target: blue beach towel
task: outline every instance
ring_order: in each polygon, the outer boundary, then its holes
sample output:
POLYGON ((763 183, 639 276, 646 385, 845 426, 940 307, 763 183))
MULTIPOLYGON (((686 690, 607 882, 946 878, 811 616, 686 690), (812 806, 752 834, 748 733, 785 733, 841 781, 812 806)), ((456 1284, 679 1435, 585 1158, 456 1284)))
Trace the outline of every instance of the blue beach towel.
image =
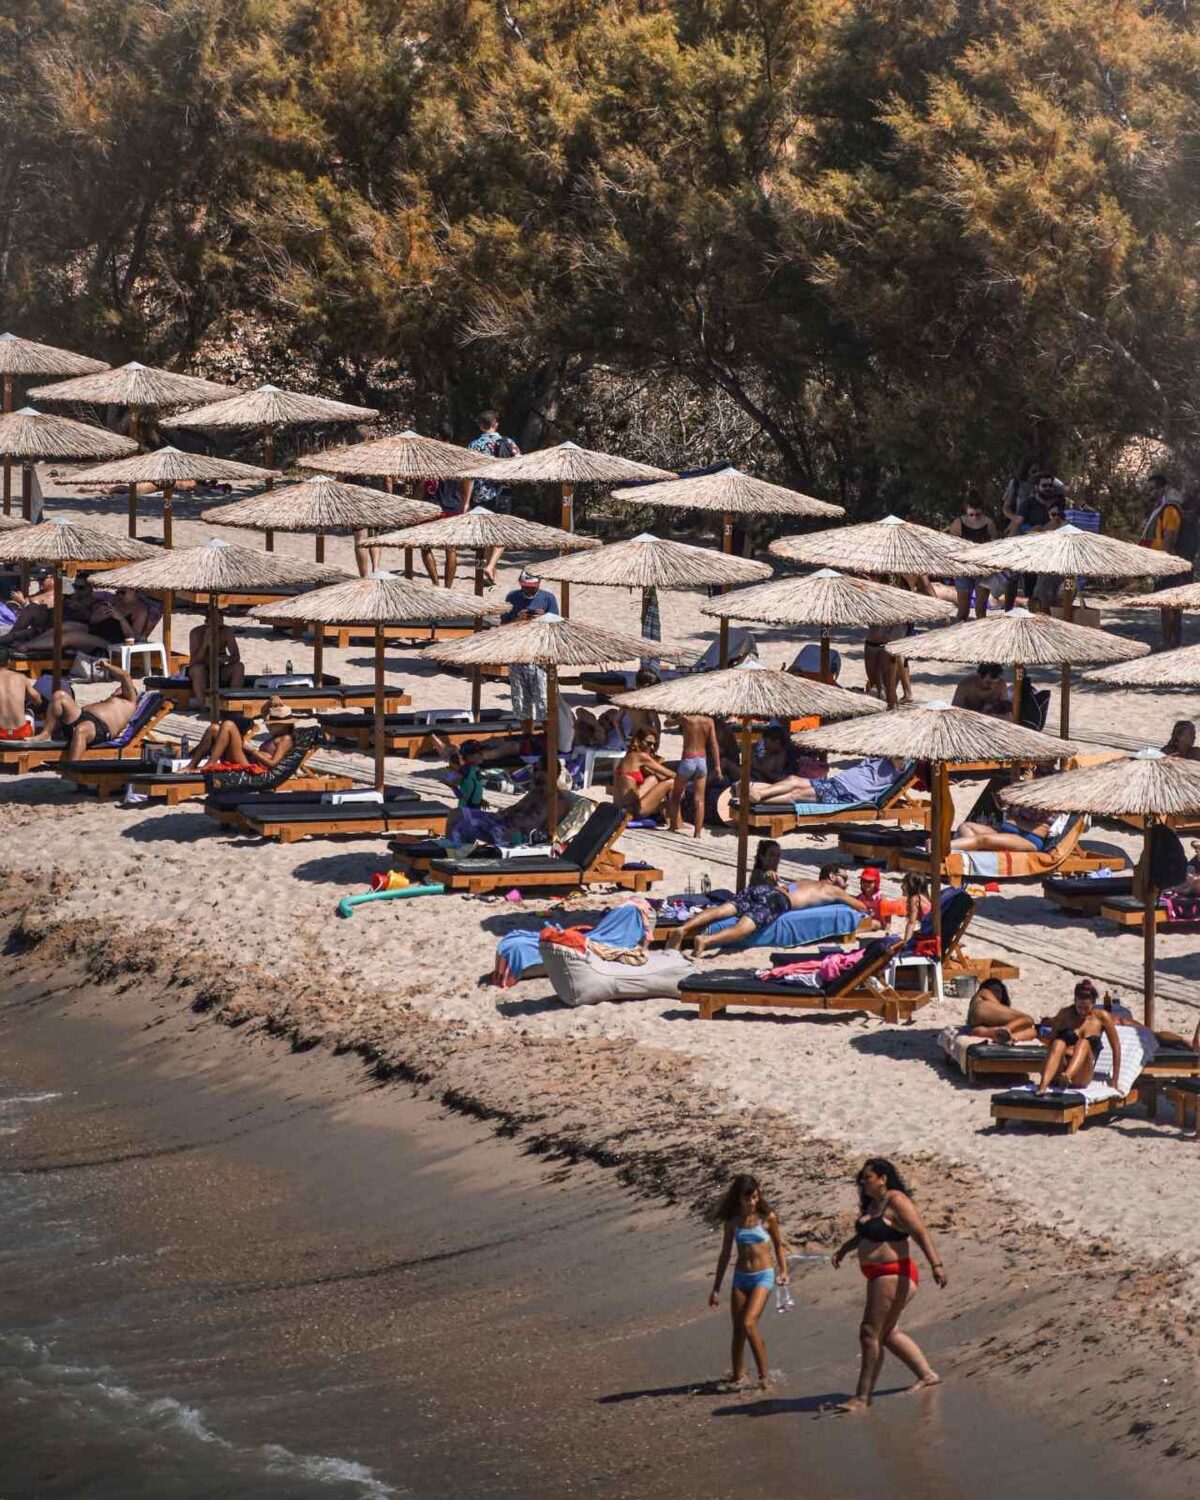
MULTIPOLYGON (((497 958, 505 963, 514 981, 534 974, 543 974, 539 952, 539 936, 544 927, 559 924, 539 922, 534 927, 513 930, 503 935, 497 945, 497 958)), ((589 937, 615 947, 635 947, 642 939, 644 931, 641 914, 635 905, 626 904, 610 910, 589 933, 589 937)), ((514 881, 519 884, 519 874, 514 870, 514 881)))
MULTIPOLYGON (((841 902, 786 912, 739 944, 729 946, 722 951, 739 951, 754 947, 772 947, 789 948, 803 946, 828 937, 839 937, 855 932, 861 914, 841 902)), ((717 933, 733 925, 734 918, 713 924, 707 931, 717 933)))

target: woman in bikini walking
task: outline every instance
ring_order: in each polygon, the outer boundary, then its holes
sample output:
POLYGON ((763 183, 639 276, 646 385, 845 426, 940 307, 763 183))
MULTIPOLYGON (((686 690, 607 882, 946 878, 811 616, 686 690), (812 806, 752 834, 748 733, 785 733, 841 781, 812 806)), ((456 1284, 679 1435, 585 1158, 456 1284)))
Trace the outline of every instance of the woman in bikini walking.
POLYGON ((866 1280, 866 1303, 860 1329, 861 1361, 857 1392, 837 1409, 849 1413, 869 1408, 886 1353, 891 1351, 917 1377, 908 1390, 913 1392, 941 1383, 916 1342, 898 1329, 901 1314, 916 1293, 919 1279, 917 1263, 912 1259, 910 1240, 914 1238, 931 1267, 935 1283, 944 1290, 948 1280, 932 1239, 897 1168, 887 1159, 871 1158, 864 1165, 857 1177, 860 1211, 853 1236, 834 1253, 832 1261, 835 1270, 851 1250, 857 1250, 860 1267, 866 1280))
POLYGON ((755 1177, 743 1173, 734 1179, 715 1211, 715 1218, 723 1227, 723 1241, 709 1302, 710 1307, 718 1307, 724 1275, 736 1247, 736 1260, 731 1295, 732 1341, 731 1370, 725 1381, 738 1387, 744 1384, 745 1346, 749 1342, 756 1364, 759 1389, 767 1389, 769 1382, 766 1348, 758 1325, 775 1283, 788 1284, 787 1263, 780 1226, 755 1177))

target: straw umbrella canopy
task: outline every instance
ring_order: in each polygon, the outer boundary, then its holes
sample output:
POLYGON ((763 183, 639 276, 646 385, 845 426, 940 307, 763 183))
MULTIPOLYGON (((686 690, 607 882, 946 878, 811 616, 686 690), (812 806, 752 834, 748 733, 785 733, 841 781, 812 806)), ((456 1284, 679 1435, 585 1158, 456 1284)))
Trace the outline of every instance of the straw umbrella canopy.
POLYGON ((408 580, 388 572, 377 572, 365 578, 348 581, 311 592, 298 601, 282 601, 256 607, 250 612, 258 619, 289 622, 299 619, 314 623, 318 640, 325 624, 371 626, 374 631, 375 664, 374 741, 375 788, 384 789, 385 732, 384 654, 386 649, 385 626, 396 623, 466 617, 478 618, 498 612, 499 606, 485 603, 474 596, 415 580, 408 580))
POLYGON ((1016 762, 1054 762, 1072 753, 1073 746, 1010 722, 963 709, 939 701, 904 707, 872 718, 808 731, 796 737, 801 746, 837 753, 889 757, 929 762, 936 772, 930 777, 931 821, 932 908, 935 936, 941 938, 940 896, 944 809, 950 807, 946 766, 983 760, 1002 760, 1016 762))
POLYGON ((326 534, 351 533, 364 527, 405 527, 442 517, 440 506, 361 485, 344 483, 328 475, 316 475, 263 494, 206 510, 202 515, 209 523, 259 530, 315 533, 315 560, 323 563, 326 534))
POLYGON ((425 436, 409 429, 402 432, 329 450, 297 460, 299 467, 346 476, 384 477, 406 481, 473 478, 481 463, 480 455, 467 448, 425 436))
POLYGON ((702 613, 720 618, 724 630, 729 619, 776 626, 810 625, 820 628, 820 675, 830 675, 830 629, 849 626, 865 627, 948 620, 956 611, 951 602, 843 575, 828 567, 806 576, 787 576, 753 588, 741 590, 701 607, 702 613))
POLYGON ((994 567, 980 566, 960 555, 954 537, 891 515, 881 520, 800 536, 780 538, 769 546, 774 555, 801 563, 876 576, 944 576, 979 577, 994 571, 994 567))
MULTIPOLYGON (((771 571, 767 564, 674 541, 643 532, 631 539, 607 545, 585 557, 553 560, 541 566, 542 577, 557 581, 603 587, 621 587, 641 590, 644 633, 651 590, 684 591, 756 582, 770 577, 771 571)), ((727 659, 728 624, 721 622, 721 660, 727 659)))
MULTIPOLYGON (((22 515, 27 521, 32 516, 32 465, 43 460, 82 461, 120 457, 135 452, 138 445, 130 439, 98 427, 25 406, 15 412, 0 415, 0 455, 22 461, 22 515)), ((9 511, 6 495, 5 514, 9 511)))
POLYGON ((1022 678, 1026 666, 1060 666, 1060 735, 1065 739, 1069 733, 1071 666, 1117 661, 1124 662, 1149 654, 1148 645, 1048 615, 1034 614, 1020 608, 985 618, 967 621, 912 639, 888 644, 885 650, 921 659, 948 662, 995 662, 1015 665, 1012 719, 1019 722, 1022 678))
POLYGON ((667 714, 698 714, 741 720, 741 771, 739 791, 737 889, 743 889, 747 879, 751 726, 753 721, 776 717, 786 719, 816 715, 827 721, 880 714, 883 706, 870 697, 783 672, 771 671, 753 660, 714 672, 692 674, 616 697, 614 701, 622 706, 655 710, 667 714))
POLYGON ((143 414, 229 395, 229 387, 203 378, 147 366, 136 360, 124 365, 60 382, 31 388, 30 394, 35 400, 124 406, 129 412, 130 435, 141 447, 140 423, 143 414))
POLYGON ((557 670, 563 666, 615 667, 650 653, 678 660, 684 650, 549 614, 452 641, 426 647, 424 654, 447 665, 470 666, 531 664, 544 668, 547 675, 546 747, 548 790, 548 823, 551 840, 557 831, 557 670))
POLYGON ((1102 602, 1107 608, 1160 609, 1174 609, 1185 611, 1200 609, 1200 583, 1183 583, 1172 587, 1160 589, 1152 593, 1134 594, 1106 599, 1102 602))
MULTIPOLYGON (((574 531, 574 491, 577 484, 592 482, 610 484, 676 478, 672 472, 621 457, 583 448, 569 440, 559 444, 516 457, 483 461, 476 471, 475 477, 510 484, 554 482, 560 486, 561 504, 561 527, 567 531, 574 531)), ((569 582, 562 589, 562 604, 564 615, 569 615, 569 582)))
POLYGON ((474 548, 476 552, 475 589, 476 594, 483 592, 483 551, 494 546, 529 550, 588 551, 601 548, 599 540, 511 515, 494 512, 485 506, 477 506, 457 515, 443 515, 438 509, 438 518, 421 525, 414 536, 401 531, 377 536, 372 544, 382 547, 430 548, 449 551, 461 548, 474 548))
MULTIPOLYGON (((1058 812, 1082 812, 1116 817, 1137 816, 1144 818, 1143 879, 1149 880, 1149 852, 1153 826, 1172 815, 1193 816, 1200 811, 1200 764, 1164 754, 1161 750, 1146 748, 1129 759, 1117 759, 1007 789, 1001 794, 1005 801, 1017 807, 1058 812)), ((1156 911, 1159 892, 1146 885, 1143 892, 1144 996, 1144 1022, 1149 1029, 1154 1027, 1156 911)))
POLYGON ((747 474, 732 465, 713 472, 630 488, 613 489, 613 499, 632 504, 644 504, 719 513, 722 517, 722 551, 732 553, 734 515, 776 515, 800 518, 838 518, 845 515, 844 508, 747 474))
MULTIPOLYGON (((224 399, 178 414, 165 422, 163 426, 203 430, 236 430, 257 429, 261 432, 263 464, 275 468, 275 439, 279 431, 287 428, 338 422, 358 422, 375 420, 380 414, 376 409, 357 406, 328 398, 284 390, 268 382, 247 393, 229 395, 224 399)), ((273 550, 272 531, 266 531, 266 549, 273 550)), ((271 489, 274 482, 269 480, 265 488, 271 489)))
POLYGON ((1101 685, 1157 689, 1200 688, 1200 644, 1157 653, 1135 661, 1127 661, 1087 673, 1084 681, 1101 685))
POLYGON ((0 513, 0 530, 6 530, 23 529, 29 524, 20 518, 14 517, 0 513))
POLYGON ((61 683, 63 643, 63 603, 61 587, 61 570, 66 565, 106 566, 157 556, 155 549, 135 540, 120 537, 98 528, 53 518, 37 525, 21 525, 5 529, 0 536, 0 560, 27 564, 36 563, 50 565, 54 575, 52 688, 57 691, 61 683))
MULTIPOLYGON (((97 372, 107 368, 106 362, 20 337, 12 332, 0 333, 0 412, 7 413, 13 410, 14 381, 19 378, 40 377, 66 377, 97 372)), ((3 459, 3 512, 9 513, 11 505, 11 456, 6 454, 3 459)))
POLYGON ((343 576, 335 569, 319 563, 269 555, 213 538, 198 546, 163 552, 155 550, 152 560, 137 563, 96 576, 104 583, 166 594, 181 590, 208 594, 209 693, 211 722, 219 722, 219 645, 222 611, 219 597, 228 593, 284 589, 336 580, 343 576))
POLYGON ((135 538, 137 533, 137 486, 143 484, 162 486, 164 545, 169 550, 173 545, 173 499, 175 485, 180 482, 252 482, 271 479, 276 472, 251 465, 201 454, 188 453, 170 446, 78 472, 65 481, 73 485, 93 485, 119 483, 128 485, 128 535, 135 538))

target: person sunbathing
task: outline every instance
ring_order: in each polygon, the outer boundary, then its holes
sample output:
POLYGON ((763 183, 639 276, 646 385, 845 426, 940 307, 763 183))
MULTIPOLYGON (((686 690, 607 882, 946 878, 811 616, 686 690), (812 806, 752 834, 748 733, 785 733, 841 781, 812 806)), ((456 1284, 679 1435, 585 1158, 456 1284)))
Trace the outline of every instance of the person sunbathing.
POLYGON ((186 770, 193 771, 202 767, 207 772, 245 771, 253 775, 264 774, 277 766, 294 747, 294 729, 291 709, 279 699, 271 699, 264 706, 261 716, 267 726, 267 736, 257 743, 250 743, 249 736, 254 721, 243 715, 234 716, 206 730, 188 762, 186 770))
POLYGON ((47 737, 67 744, 66 761, 79 760, 88 748, 99 748, 109 743, 123 732, 136 712, 138 696, 131 677, 113 663, 102 661, 96 665, 100 673, 116 680, 116 688, 111 696, 81 708, 69 690, 61 689, 51 694, 44 729, 47 737))
POLYGON ((1120 1076, 1121 1052, 1119 1036, 1112 1016, 1108 1011, 1097 1007, 1098 992, 1091 980, 1085 978, 1076 984, 1072 1003, 1058 1012, 1039 1032, 1047 1032, 1048 1055, 1036 1092, 1043 1096, 1053 1083, 1076 1089, 1083 1089, 1092 1081, 1104 1038, 1108 1038, 1112 1052, 1112 1080, 1115 1086, 1120 1076))
POLYGON ((1191 760, 1200 760, 1200 751, 1196 746, 1196 728, 1194 722, 1187 720, 1179 720, 1174 724, 1169 740, 1162 748, 1162 753, 1166 756, 1191 760))
POLYGON ((772 784, 751 783, 752 801, 812 804, 854 804, 873 801, 898 780, 903 770, 903 762, 889 757, 873 757, 857 763, 829 777, 792 775, 772 784))
POLYGON ((866 901, 848 892, 848 881, 845 868, 836 864, 828 863, 820 867, 816 880, 803 879, 789 883, 787 889, 789 908, 794 911, 830 904, 844 904, 866 915, 870 909, 866 901))
POLYGON ((969 1005, 966 1022, 969 1035, 994 1043, 1005 1045, 1029 1043, 1037 1040, 1037 1026, 1031 1017, 1013 1007, 1008 989, 1002 980, 990 978, 981 983, 969 1005))
POLYGON ((1019 808, 1015 808, 998 826, 966 821, 953 833, 951 850, 1029 852, 1045 852, 1050 835, 1051 821, 1043 812, 1019 808))
POLYGON ((642 728, 634 737, 627 752, 616 768, 614 776, 613 800, 617 807, 628 810, 635 819, 653 816, 670 794, 676 774, 656 757, 657 741, 650 731, 642 728))
POLYGON ((1002 666, 995 663, 981 663, 975 667, 974 671, 959 683, 953 696, 953 706, 991 716, 1008 717, 1012 711, 1012 703, 1009 696, 1002 666))
MULTIPOLYGON (((545 737, 542 732, 527 736, 516 734, 490 736, 485 739, 472 741, 476 748, 479 765, 511 765, 525 757, 545 757, 546 749, 545 737)), ((432 729, 428 735, 438 755, 457 771, 461 766, 461 753, 459 747, 432 729)))
POLYGON ((32 738, 35 730, 35 712, 45 705, 31 678, 7 667, 7 651, 0 647, 0 742, 22 741, 32 738))
POLYGON ((770 924, 789 909, 791 896, 779 876, 781 848, 776 840, 762 840, 759 844, 747 887, 730 901, 701 910, 667 935, 667 948, 679 948, 687 938, 694 938, 694 956, 699 960, 711 948, 736 944, 770 924), (733 925, 721 932, 707 937, 703 930, 719 921, 733 919, 733 925))

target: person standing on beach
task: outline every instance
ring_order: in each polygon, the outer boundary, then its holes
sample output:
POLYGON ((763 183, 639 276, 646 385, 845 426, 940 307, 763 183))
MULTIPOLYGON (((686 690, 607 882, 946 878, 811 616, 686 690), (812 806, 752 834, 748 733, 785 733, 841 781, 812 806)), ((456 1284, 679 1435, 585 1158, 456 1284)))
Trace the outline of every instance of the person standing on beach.
POLYGON ((758 1323, 777 1280, 781 1286, 788 1283, 787 1261, 780 1224, 754 1176, 742 1173, 733 1180, 717 1207, 713 1218, 723 1226, 723 1240, 708 1305, 718 1308, 723 1278, 736 1246, 737 1255, 730 1298, 732 1326, 731 1367, 725 1381, 737 1387, 745 1385, 745 1347, 749 1342, 756 1366, 760 1391, 769 1387, 767 1353, 758 1323))
POLYGON ((835 1251, 831 1261, 836 1270, 851 1250, 857 1250, 860 1268, 867 1282, 865 1307, 860 1329, 861 1363, 856 1394, 840 1405, 838 1411, 855 1412, 869 1408, 886 1353, 891 1352, 917 1376, 910 1393, 941 1383, 914 1339, 899 1331, 900 1315, 916 1293, 920 1274, 911 1254, 910 1239, 915 1239, 929 1263, 937 1286, 943 1290, 949 1282, 933 1241, 896 1166, 884 1158, 871 1158, 864 1164, 856 1180, 860 1209, 853 1236, 835 1251))
POLYGON ((678 722, 683 741, 681 759, 678 765, 668 803, 667 821, 672 832, 682 832, 682 802, 688 783, 692 784, 694 798, 693 829, 696 840, 702 836, 705 818, 705 798, 710 765, 714 776, 719 779, 722 775, 721 758, 714 719, 701 715, 682 715, 678 722))
MULTIPOLYGON (((469 444, 470 449, 487 459, 513 458, 521 456, 521 450, 513 439, 503 436, 499 430, 499 414, 493 410, 486 410, 478 417, 480 435, 469 444)), ((484 479, 474 480, 465 498, 465 503, 486 508, 498 514, 512 514, 512 494, 510 486, 500 481, 484 479)), ((487 587, 496 585, 496 570, 503 548, 493 547, 489 552, 483 574, 487 587)))

